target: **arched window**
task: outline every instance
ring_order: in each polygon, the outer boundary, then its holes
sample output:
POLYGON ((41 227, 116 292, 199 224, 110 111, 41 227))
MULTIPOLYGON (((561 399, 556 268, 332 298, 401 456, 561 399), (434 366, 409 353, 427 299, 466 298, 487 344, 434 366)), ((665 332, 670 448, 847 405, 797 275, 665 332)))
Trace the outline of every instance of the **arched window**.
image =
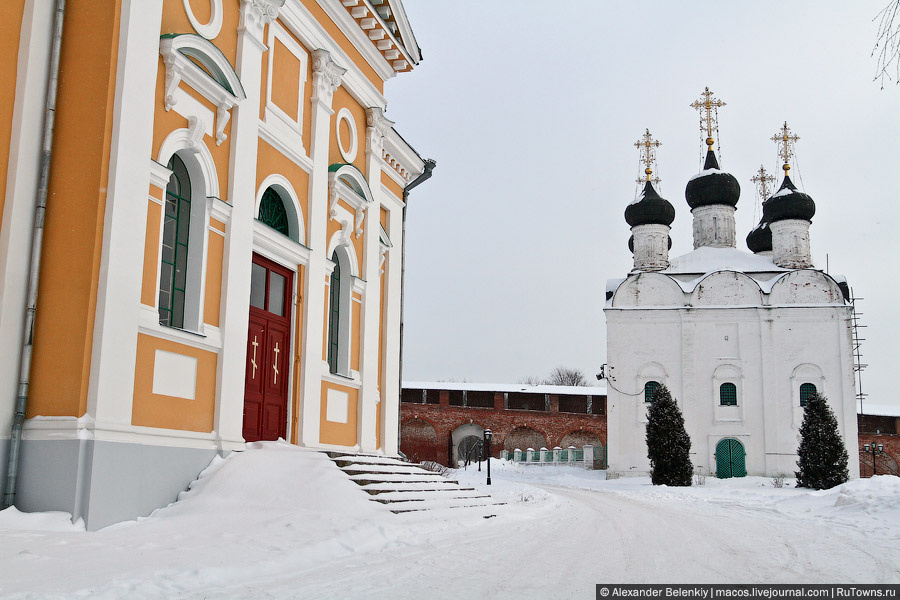
POLYGON ((659 382, 655 381, 647 381, 644 386, 644 392, 645 402, 652 402, 653 396, 657 390, 660 386, 659 382))
POLYGON ((813 396, 817 393, 817 389, 815 385, 811 383, 803 383, 800 387, 800 406, 805 407, 809 398, 813 396))
POLYGON ((290 228, 288 216, 284 203, 280 195, 276 192, 274 188, 268 187, 264 193, 260 203, 258 215, 258 220, 278 232, 286 236, 290 234, 290 228))
POLYGON ((331 373, 350 377, 350 365, 351 297, 352 293, 351 274, 351 265, 346 249, 339 247, 332 254, 332 260, 334 267, 330 277, 329 292, 327 354, 327 359, 331 373))
POLYGON ((330 279, 329 319, 328 348, 327 359, 331 373, 339 373, 339 367, 341 315, 340 305, 341 293, 341 269, 339 257, 337 251, 331 256, 335 265, 330 279))
POLYGON ((163 224, 158 306, 160 324, 173 327, 184 328, 188 267, 188 254, 190 243, 191 217, 191 183, 186 166, 178 155, 173 155, 166 166, 172 171, 166 190, 163 224))
POLYGON ((721 406, 737 406, 737 389, 735 384, 727 382, 720 385, 719 391, 720 403, 721 406))

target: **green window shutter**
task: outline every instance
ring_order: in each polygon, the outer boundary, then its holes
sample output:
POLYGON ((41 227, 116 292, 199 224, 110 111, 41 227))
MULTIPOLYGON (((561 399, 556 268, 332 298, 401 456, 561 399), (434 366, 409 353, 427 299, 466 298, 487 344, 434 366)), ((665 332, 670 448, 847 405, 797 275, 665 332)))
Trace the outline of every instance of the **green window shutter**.
POLYGON ((815 385, 811 383, 805 383, 800 386, 800 406, 805 407, 809 398, 810 398, 817 393, 817 389, 815 385))
POLYGON ((271 186, 265 191, 261 200, 258 216, 258 220, 276 231, 286 236, 289 236, 289 223, 287 213, 282 200, 278 193, 271 186))
POLYGON ((646 403, 652 402, 653 395, 660 386, 659 382, 653 381, 649 381, 645 383, 644 390, 644 397, 646 403))
POLYGON ((720 401, 720 406, 737 406, 737 392, 735 384, 731 383, 722 383, 719 389, 720 401))
POLYGON ((340 322, 341 274, 340 262, 336 252, 332 257, 335 264, 330 280, 329 313, 328 348, 327 359, 331 373, 338 373, 339 340, 340 322))
POLYGON ((173 155, 167 166, 173 171, 166 189, 164 211, 160 276, 159 299, 158 303, 160 324, 180 328, 184 328, 184 311, 187 282, 187 272, 191 209, 191 186, 186 167, 180 157, 173 155))

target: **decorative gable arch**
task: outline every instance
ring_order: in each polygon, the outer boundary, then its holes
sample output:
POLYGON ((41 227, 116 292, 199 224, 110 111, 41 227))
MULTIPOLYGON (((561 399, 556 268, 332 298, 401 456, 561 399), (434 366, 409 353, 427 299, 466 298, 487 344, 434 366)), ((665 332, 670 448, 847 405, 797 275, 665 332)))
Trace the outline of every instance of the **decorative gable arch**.
POLYGON ((239 78, 227 58, 213 43, 197 34, 165 34, 160 37, 160 50, 166 69, 165 110, 168 111, 178 103, 177 91, 182 80, 217 106, 215 136, 219 146, 227 137, 224 132, 225 127, 230 118, 229 110, 247 97, 239 78))
POLYGON ((330 202, 329 219, 337 219, 339 207, 338 203, 341 199, 355 210, 355 220, 354 231, 357 238, 362 234, 362 224, 365 218, 365 211, 368 206, 376 202, 364 174, 355 165, 343 163, 334 163, 329 168, 329 180, 330 202))

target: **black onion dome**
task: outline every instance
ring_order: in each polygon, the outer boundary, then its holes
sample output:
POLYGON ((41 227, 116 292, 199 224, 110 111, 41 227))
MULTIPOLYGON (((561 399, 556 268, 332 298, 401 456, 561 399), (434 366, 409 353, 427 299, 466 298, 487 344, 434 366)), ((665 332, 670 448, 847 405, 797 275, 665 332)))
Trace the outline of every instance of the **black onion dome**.
POLYGON ((625 221, 632 227, 648 224, 660 224, 668 226, 675 220, 675 208, 657 193, 652 184, 648 180, 638 201, 628 205, 625 211, 625 221))
POLYGON ((692 177, 685 188, 685 197, 691 210, 701 206, 720 205, 736 206, 740 195, 740 185, 734 176, 726 172, 721 171, 713 150, 708 150, 703 172, 692 177))
POLYGON ((784 220, 795 219, 810 221, 815 214, 815 203, 810 196, 798 190, 787 175, 784 180, 779 190, 764 203, 763 210, 763 218, 771 223, 784 220))
POLYGON ((746 241, 748 248, 754 253, 764 252, 773 250, 772 241, 772 234, 767 220, 763 217, 759 224, 748 234, 746 241))

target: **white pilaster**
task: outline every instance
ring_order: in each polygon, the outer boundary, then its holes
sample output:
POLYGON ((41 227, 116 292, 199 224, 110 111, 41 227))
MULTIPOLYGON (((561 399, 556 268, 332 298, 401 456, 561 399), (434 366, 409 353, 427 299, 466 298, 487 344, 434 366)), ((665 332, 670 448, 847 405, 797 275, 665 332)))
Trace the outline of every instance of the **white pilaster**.
POLYGON ((10 134, 10 147, 4 203, 0 231, 0 335, 0 439, 9 437, 18 384, 29 266, 30 245, 34 216, 34 202, 38 186, 43 120, 53 12, 51 3, 28 0, 24 5, 18 54, 15 101, 10 134))
POLYGON ((87 413, 94 417, 97 429, 102 429, 104 425, 119 426, 131 424, 137 332, 140 317, 141 269, 144 251, 147 203, 139 200, 147 197, 150 174, 148 168, 152 143, 152 131, 155 93, 162 0, 123 0, 121 13, 108 188, 104 219, 103 243, 92 346, 91 371, 87 402, 87 413))
POLYGON ((248 97, 233 108, 228 185, 228 200, 233 206, 230 220, 227 224, 224 252, 220 329, 223 343, 217 366, 215 429, 220 449, 231 449, 243 445, 242 437, 246 343, 249 314, 249 285, 251 272, 256 181, 262 54, 266 48, 263 37, 265 25, 277 17, 278 9, 274 2, 266 0, 242 0, 235 70, 248 97))
POLYGON ((310 155, 313 165, 309 180, 308 215, 309 230, 308 245, 311 249, 304 288, 303 319, 305 326, 301 354, 301 379, 302 389, 300 415, 301 419, 298 442, 306 446, 318 445, 319 439, 324 332, 325 290, 328 208, 328 170, 331 118, 334 112, 331 107, 334 92, 340 84, 344 69, 336 65, 327 51, 320 49, 313 51, 313 92, 311 100, 311 142, 310 155))
MULTIPOLYGON (((363 276, 367 281, 362 310, 361 335, 361 362, 360 367, 362 382, 359 405, 359 438, 361 451, 375 452, 377 444, 377 412, 380 392, 378 388, 379 330, 381 300, 380 271, 381 254, 379 245, 380 231, 380 200, 367 208, 370 213, 366 222, 363 276)), ((381 197, 381 166, 384 135, 393 123, 384 118, 382 108, 367 108, 367 124, 366 173, 369 186, 377 199, 381 197)))
POLYGON ((770 228, 772 232, 773 262, 780 267, 792 269, 809 268, 813 267, 811 255, 809 232, 810 222, 802 219, 789 219, 771 223, 770 228))
POLYGON ((400 399, 400 386, 399 379, 400 373, 399 356, 400 338, 401 257, 402 249, 405 242, 402 230, 402 210, 398 207, 389 212, 388 230, 393 246, 386 259, 386 312, 383 378, 383 413, 384 417, 383 428, 384 433, 383 449, 386 454, 396 454, 399 450, 398 444, 400 399))
POLYGON ((655 271, 665 269, 669 266, 668 251, 670 226, 661 224, 645 224, 632 227, 634 254, 634 270, 645 271, 655 271))
POLYGON ((705 247, 735 247, 735 207, 717 204, 717 205, 700 206, 692 210, 693 220, 693 232, 694 248, 705 247))

